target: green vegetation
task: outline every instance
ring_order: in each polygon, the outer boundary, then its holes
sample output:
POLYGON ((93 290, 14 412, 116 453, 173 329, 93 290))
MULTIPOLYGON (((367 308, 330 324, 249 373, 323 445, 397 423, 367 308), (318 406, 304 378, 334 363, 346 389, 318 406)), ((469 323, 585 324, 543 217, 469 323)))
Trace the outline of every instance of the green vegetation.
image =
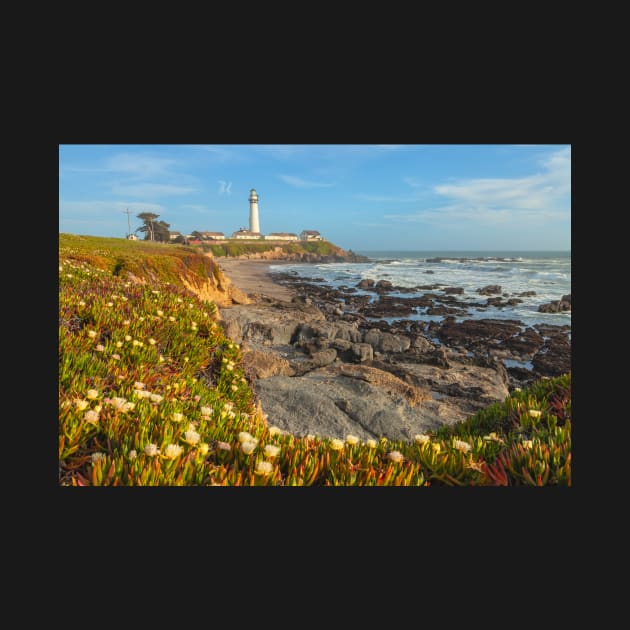
POLYGON ((199 246, 205 251, 210 251, 213 255, 218 257, 225 256, 235 257, 245 254, 267 252, 279 247, 288 254, 343 255, 347 254, 344 250, 327 241, 311 241, 285 242, 263 241, 247 241, 231 240, 221 244, 213 244, 203 243, 199 246))
POLYGON ((416 437, 410 442, 382 439, 363 442, 351 435, 342 440, 313 436, 298 438, 269 425, 241 370, 241 349, 227 338, 216 320, 216 308, 186 291, 175 279, 179 267, 203 272, 190 248, 169 244, 59 235, 59 485, 67 485, 505 485, 571 485, 571 375, 542 380, 454 426, 416 437), (147 284, 131 281, 125 272, 130 270, 147 284))

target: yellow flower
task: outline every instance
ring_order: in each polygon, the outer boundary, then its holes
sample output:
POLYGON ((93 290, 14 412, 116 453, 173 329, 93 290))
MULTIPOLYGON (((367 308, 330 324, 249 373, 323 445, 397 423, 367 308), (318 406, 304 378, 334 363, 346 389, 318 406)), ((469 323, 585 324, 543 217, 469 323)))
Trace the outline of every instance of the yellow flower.
POLYGON ((126 335, 125 337, 125 341, 131 341, 132 339, 133 338, 129 335, 126 335))
POLYGON ((160 402, 163 400, 163 396, 154 393, 150 395, 150 400, 153 402, 159 403, 160 402))
POLYGON ((337 451, 341 451, 344 447, 344 443, 342 440, 336 439, 332 439, 330 443, 330 448, 337 451))
POLYGON ((207 443, 199 443, 198 446, 198 450, 200 454, 205 455, 208 453, 209 449, 209 444, 207 443))
POLYGON ((359 438, 356 436, 351 434, 347 434, 346 437, 346 442, 350 445, 355 445, 359 443, 359 438))
POLYGON ((93 410, 89 410, 84 414, 84 418, 87 423, 91 424, 95 424, 98 422, 99 418, 99 414, 93 410))
POLYGON ((522 443, 524 448, 529 449, 533 448, 533 441, 531 440, 524 440, 522 443))
POLYGON ((176 321, 175 318, 176 317, 170 316, 169 315, 168 320, 172 322, 176 321))
POLYGON ((197 444, 200 440, 200 434, 197 432, 193 430, 187 430, 184 435, 184 436, 183 440, 187 443, 191 445, 193 445, 197 444))
POLYGON ((100 413, 102 409, 102 406, 99 404, 100 405, 96 405, 93 410, 94 411, 97 413, 100 413))
POLYGON ((173 412, 172 415, 172 421, 175 422, 180 422, 184 419, 184 415, 182 413, 178 412, 173 412))
POLYGON ((86 409, 89 405, 88 401, 87 400, 79 399, 75 399, 75 405, 78 411, 82 411, 86 409))
POLYGON ((169 459, 173 459, 179 456, 183 451, 183 447, 176 444, 168 444, 162 453, 165 458, 169 459))
POLYGON ((150 345, 155 345, 157 343, 155 339, 153 338, 149 338, 149 340, 148 340, 150 345))
POLYGON ((123 346, 123 343, 121 341, 117 341, 119 342, 116 342, 116 347, 119 348, 123 346))
POLYGON ((471 449, 471 445, 467 442, 459 440, 454 440, 453 443, 454 448, 463 452, 467 452, 471 449))
POLYGON ((433 449, 436 453, 439 453, 441 449, 441 445, 438 443, 433 442, 431 445, 433 449))
POLYGON ((112 307, 113 306, 113 302, 108 302, 106 305, 109 307, 112 307))
POLYGON ((124 320, 123 323, 123 325, 130 325, 131 321, 130 323, 130 320, 124 320))
POLYGON ((88 332, 88 336, 92 338, 95 338, 97 335, 96 331, 92 330, 89 330, 88 332))
POLYGON ((398 463, 398 462, 402 462, 404 458, 402 454, 398 451, 395 450, 388 453, 387 457, 390 461, 398 463))
POLYGON ((243 443, 245 442, 252 441, 257 442, 257 439, 248 432, 242 431, 244 432, 239 432, 238 437, 239 442, 243 443))
POLYGON ((252 441, 246 441, 241 444, 241 449, 244 454, 248 455, 252 453, 255 449, 257 445, 257 443, 252 441))
POLYGON ((87 392, 86 397, 91 400, 97 399, 99 394, 97 390, 93 389, 89 389, 87 392))
POLYGON ((150 457, 158 455, 160 451, 156 444, 149 443, 144 449, 145 454, 150 457))
POLYGON ((162 310, 158 310, 156 311, 158 316, 163 316, 164 314, 162 310))
POLYGON ((541 411, 533 409, 532 409, 530 410, 529 411, 529 415, 534 418, 538 418, 541 417, 542 413, 541 411))
POLYGON ((280 452, 280 447, 273 445, 269 444, 265 446, 264 451, 266 457, 272 458, 276 457, 280 452))
POLYGON ((255 470, 255 474, 266 476, 272 473, 274 467, 270 462, 264 461, 260 461, 257 465, 255 470))

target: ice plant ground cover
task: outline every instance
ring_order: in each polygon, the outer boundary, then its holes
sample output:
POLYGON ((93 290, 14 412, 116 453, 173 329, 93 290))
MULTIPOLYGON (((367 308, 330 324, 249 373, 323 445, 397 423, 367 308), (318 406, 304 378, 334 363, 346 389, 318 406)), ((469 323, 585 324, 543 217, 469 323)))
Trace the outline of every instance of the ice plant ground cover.
MULTIPOLYGON (((343 440, 311 435, 300 438, 278 430, 257 405, 242 370, 240 348, 226 337, 217 321, 215 304, 201 301, 178 284, 167 256, 199 256, 184 247, 59 235, 59 485, 377 485, 466 486, 571 485, 571 374, 539 381, 455 425, 415 437, 409 442, 381 439, 362 441, 350 434, 343 440), (133 266, 135 276, 145 270, 142 285, 120 272, 133 266)), ((188 260, 205 274, 203 261, 188 260)))

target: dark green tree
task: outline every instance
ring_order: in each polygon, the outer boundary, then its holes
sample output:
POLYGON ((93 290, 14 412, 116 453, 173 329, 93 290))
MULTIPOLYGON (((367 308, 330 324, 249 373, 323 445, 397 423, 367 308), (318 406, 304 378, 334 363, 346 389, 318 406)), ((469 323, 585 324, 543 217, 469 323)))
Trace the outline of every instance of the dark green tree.
POLYGON ((143 212, 136 215, 144 224, 134 231, 144 233, 144 240, 167 242, 170 240, 170 234, 169 232, 170 224, 163 221, 157 221, 159 215, 151 212, 143 212))

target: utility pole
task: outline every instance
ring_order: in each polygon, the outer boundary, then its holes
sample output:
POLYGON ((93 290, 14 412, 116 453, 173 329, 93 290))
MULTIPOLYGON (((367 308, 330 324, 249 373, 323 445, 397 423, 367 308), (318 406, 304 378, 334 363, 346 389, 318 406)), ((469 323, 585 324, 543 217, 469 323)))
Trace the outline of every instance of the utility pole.
POLYGON ((128 230, 127 237, 130 236, 131 232, 130 225, 130 215, 131 213, 129 209, 128 209, 122 213, 126 213, 128 217, 128 230))

